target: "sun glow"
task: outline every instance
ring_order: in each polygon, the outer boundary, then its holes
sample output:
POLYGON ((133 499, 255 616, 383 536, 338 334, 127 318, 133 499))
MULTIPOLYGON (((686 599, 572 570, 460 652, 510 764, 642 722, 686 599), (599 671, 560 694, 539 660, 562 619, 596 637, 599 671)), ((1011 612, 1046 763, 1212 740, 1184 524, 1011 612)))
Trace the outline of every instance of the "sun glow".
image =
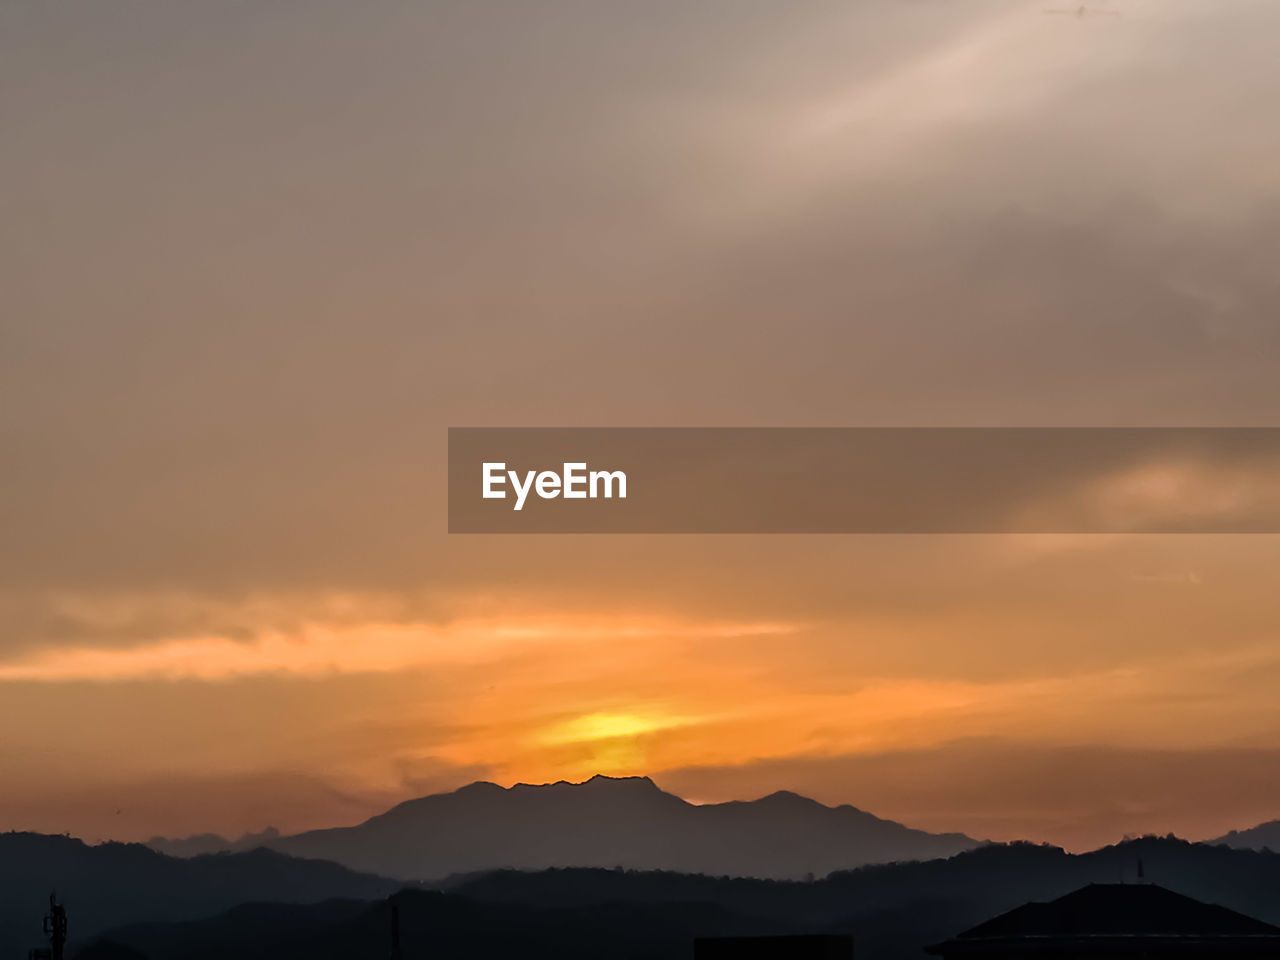
POLYGON ((557 725, 546 731, 537 739, 547 745, 591 742, 619 738, 635 737, 683 725, 690 722, 682 718, 663 718, 633 714, 591 713, 557 725))

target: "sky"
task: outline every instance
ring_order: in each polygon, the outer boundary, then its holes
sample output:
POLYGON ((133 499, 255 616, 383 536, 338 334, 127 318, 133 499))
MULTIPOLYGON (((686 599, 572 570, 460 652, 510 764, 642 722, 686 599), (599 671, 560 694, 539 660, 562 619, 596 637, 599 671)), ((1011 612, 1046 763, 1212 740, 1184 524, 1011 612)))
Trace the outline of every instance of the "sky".
POLYGON ((444 530, 447 426, 1271 426, 1280 410, 1280 113, 1274 0, 1100 0, 1088 6, 1014 0, 543 0, 271 0, 4 0, 0 7, 0 664, 0 826, 117 839, 351 824, 402 799, 486 779, 505 784, 640 773, 699 803, 791 790, 930 829, 1087 848, 1148 831, 1202 839, 1280 816, 1278 536, 449 536, 444 530))

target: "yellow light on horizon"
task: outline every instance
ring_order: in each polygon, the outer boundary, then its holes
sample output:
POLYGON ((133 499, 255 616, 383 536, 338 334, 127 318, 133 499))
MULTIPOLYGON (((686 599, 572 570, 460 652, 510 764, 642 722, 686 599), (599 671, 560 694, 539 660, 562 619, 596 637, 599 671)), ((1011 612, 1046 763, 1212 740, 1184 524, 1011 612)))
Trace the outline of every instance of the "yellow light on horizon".
POLYGON ((583 715, 568 721, 557 724, 541 734, 538 739, 543 744, 573 744, 639 736, 683 725, 689 721, 681 718, 663 718, 633 714, 609 713, 598 712, 583 715))

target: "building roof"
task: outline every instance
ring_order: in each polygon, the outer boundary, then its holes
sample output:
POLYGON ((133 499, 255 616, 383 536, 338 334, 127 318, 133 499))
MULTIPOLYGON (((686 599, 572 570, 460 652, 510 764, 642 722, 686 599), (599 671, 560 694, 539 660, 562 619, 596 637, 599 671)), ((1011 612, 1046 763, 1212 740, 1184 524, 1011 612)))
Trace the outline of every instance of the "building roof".
POLYGON ((974 927, 929 950, 934 953, 954 953, 1010 941, 1029 943, 1108 939, 1187 940, 1226 942, 1263 942, 1280 947, 1280 928, 1218 905, 1205 903, 1153 884, 1092 884, 1047 903, 1031 902, 974 927))

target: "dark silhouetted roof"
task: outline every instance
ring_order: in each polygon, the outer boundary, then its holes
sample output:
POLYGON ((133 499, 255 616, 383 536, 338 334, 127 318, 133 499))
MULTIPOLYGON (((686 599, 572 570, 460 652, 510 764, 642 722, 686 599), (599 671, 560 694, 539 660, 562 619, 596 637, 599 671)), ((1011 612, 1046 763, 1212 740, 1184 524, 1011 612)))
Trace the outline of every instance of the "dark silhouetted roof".
POLYGON ((788 935, 784 936, 764 936, 701 938, 694 941, 694 960, 852 960, 854 953, 852 937, 847 935, 788 935))
POLYGON ((959 953, 1016 940, 1026 944, 1108 939, 1182 940, 1267 943, 1280 949, 1280 928, 1221 906, 1205 903, 1153 884, 1092 884, 1052 901, 1028 903, 963 932, 951 940, 930 948, 931 953, 959 953))

